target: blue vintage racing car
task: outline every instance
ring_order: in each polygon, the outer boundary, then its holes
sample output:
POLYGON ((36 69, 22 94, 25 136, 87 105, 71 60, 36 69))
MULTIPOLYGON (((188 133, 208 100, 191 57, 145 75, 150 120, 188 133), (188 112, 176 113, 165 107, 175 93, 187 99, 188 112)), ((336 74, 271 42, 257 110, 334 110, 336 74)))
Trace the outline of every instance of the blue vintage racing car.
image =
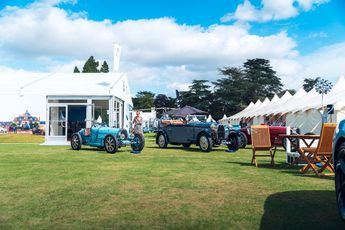
POLYGON ((224 144, 227 146, 230 151, 237 151, 239 147, 240 140, 239 131, 231 129, 226 126, 212 122, 190 122, 186 123, 181 121, 168 120, 162 122, 156 136, 156 144, 161 148, 166 148, 168 144, 177 145, 181 145, 185 148, 189 148, 191 144, 195 144, 199 146, 200 150, 204 152, 208 152, 212 151, 212 148, 219 145, 224 144))
POLYGON ((145 140, 143 134, 134 134, 133 136, 129 136, 127 131, 125 129, 115 128, 110 128, 105 125, 96 124, 92 126, 89 130, 85 129, 80 130, 79 132, 75 133, 71 136, 71 146, 73 150, 80 150, 83 144, 84 145, 95 147, 102 149, 104 148, 108 153, 116 153, 119 148, 130 145, 133 151, 140 151, 144 148, 145 144, 145 140))

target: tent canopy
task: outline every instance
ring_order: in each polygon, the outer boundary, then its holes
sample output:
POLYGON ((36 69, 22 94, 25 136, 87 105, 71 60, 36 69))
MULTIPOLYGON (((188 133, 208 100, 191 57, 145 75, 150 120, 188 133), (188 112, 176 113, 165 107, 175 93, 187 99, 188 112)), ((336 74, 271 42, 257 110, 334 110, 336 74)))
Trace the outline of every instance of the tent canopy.
POLYGON ((203 115, 208 113, 206 112, 190 106, 185 106, 183 107, 178 109, 174 109, 165 113, 163 114, 165 114, 176 117, 184 117, 188 115, 203 115))

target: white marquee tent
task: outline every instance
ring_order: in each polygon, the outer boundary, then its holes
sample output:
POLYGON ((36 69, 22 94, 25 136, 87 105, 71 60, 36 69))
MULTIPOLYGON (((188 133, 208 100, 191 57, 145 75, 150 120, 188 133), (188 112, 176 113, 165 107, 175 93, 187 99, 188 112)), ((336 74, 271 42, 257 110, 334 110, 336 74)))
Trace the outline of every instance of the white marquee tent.
POLYGON ((270 101, 267 97, 263 102, 257 101, 254 105, 253 101, 242 111, 228 118, 222 119, 222 123, 238 124, 241 119, 250 120, 252 124, 260 124, 269 119, 276 119, 284 117, 287 126, 296 127, 300 128, 302 133, 312 132, 315 133, 319 133, 321 128, 323 108, 328 104, 333 104, 335 109, 335 114, 331 116, 331 122, 338 122, 345 118, 345 91, 343 90, 345 87, 345 80, 343 76, 341 76, 328 94, 324 96, 324 101, 322 106, 321 95, 314 90, 314 89, 307 93, 301 88, 292 96, 287 92, 280 98, 275 95, 270 101))
POLYGON ((67 140, 71 133, 76 122, 91 122, 92 119, 97 119, 100 115, 111 127, 120 127, 129 130, 131 123, 132 100, 126 73, 114 73, 55 73, 51 74, 43 73, 12 73, 0 74, 0 79, 2 87, 0 94, 0 121, 11 121, 17 116, 28 110, 32 116, 39 117, 41 121, 46 121, 46 142, 67 144, 67 140), (61 121, 61 117, 65 118, 61 121))

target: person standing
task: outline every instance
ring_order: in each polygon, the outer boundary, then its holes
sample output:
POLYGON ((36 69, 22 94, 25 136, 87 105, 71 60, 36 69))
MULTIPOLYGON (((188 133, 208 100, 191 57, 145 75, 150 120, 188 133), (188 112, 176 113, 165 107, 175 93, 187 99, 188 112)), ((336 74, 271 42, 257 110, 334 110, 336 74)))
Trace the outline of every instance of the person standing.
POLYGON ((133 120, 133 133, 136 134, 143 134, 142 124, 143 120, 141 116, 140 115, 140 111, 138 111, 140 110, 136 111, 136 115, 133 120))

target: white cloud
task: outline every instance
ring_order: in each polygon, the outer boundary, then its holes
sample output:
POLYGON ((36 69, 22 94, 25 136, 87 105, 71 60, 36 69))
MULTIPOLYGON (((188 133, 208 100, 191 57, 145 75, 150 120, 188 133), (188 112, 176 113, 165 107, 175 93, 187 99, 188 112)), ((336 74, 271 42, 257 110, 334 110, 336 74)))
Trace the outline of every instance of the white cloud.
POLYGON ((261 0, 261 7, 256 7, 248 0, 244 0, 243 4, 238 5, 234 13, 229 13, 223 16, 221 19, 222 22, 226 22, 235 20, 242 21, 253 21, 264 22, 273 20, 277 21, 278 20, 286 19, 294 17, 298 15, 300 11, 308 11, 317 6, 324 3, 328 2, 330 0, 267 0, 261 0))
POLYGON ((308 35, 308 38, 314 39, 317 38, 327 38, 328 36, 326 33, 321 31, 322 32, 313 32, 308 35))
MULTIPOLYGON (((239 66, 248 58, 263 58, 270 59, 272 64, 289 88, 298 87, 304 77, 309 77, 318 73, 325 73, 329 69, 334 68, 330 74, 338 74, 340 67, 330 63, 324 64, 323 55, 339 64, 342 60, 343 53, 328 52, 333 47, 328 47, 305 58, 301 57, 296 49, 296 42, 284 31, 267 36, 259 36, 250 33, 246 27, 236 23, 231 25, 220 25, 216 24, 206 28, 196 25, 181 25, 171 18, 130 20, 114 23, 108 20, 96 21, 88 19, 86 14, 75 13, 71 14, 56 6, 60 1, 42 1, 38 4, 30 5, 24 8, 8 7, 0 12, 0 55, 5 58, 0 59, 0 66, 13 61, 17 66, 31 64, 29 69, 38 71, 43 69, 54 72, 72 72, 75 65, 82 69, 83 60, 93 55, 100 61, 107 60, 111 67, 113 56, 113 42, 119 43, 123 47, 120 67, 121 71, 127 72, 133 93, 140 90, 151 90, 157 93, 166 93, 173 96, 175 89, 185 90, 193 79, 205 79, 213 81, 220 77, 216 69, 225 66, 239 66)), ((248 20, 260 11, 254 8, 254 14, 246 16, 248 20)), ((15 70, 1 68, 0 72, 15 70)), ((276 9, 272 3, 268 9, 276 9)))

